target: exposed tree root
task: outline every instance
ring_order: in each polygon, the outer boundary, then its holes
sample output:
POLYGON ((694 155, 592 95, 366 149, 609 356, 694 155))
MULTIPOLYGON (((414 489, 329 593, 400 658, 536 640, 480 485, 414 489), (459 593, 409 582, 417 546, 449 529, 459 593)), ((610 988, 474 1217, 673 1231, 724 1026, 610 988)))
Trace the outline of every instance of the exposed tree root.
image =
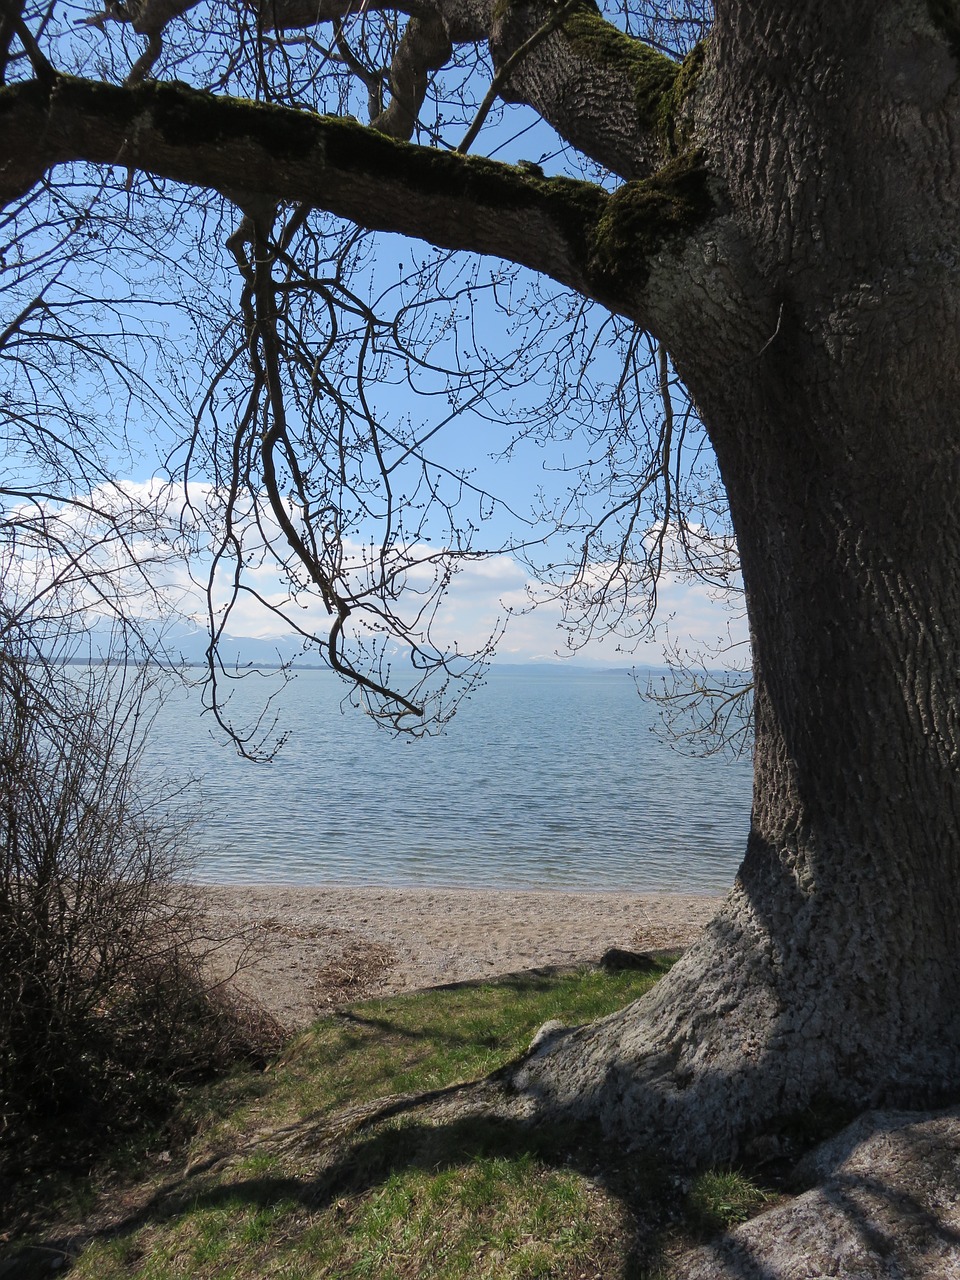
POLYGON ((925 1018, 924 1011, 896 1001, 878 979, 864 1004, 864 984, 850 981, 850 973, 871 966, 868 947, 845 961, 806 950, 804 934, 796 928, 787 949, 739 885, 701 939, 645 998, 597 1023, 569 1030, 551 1023, 539 1033, 526 1057, 505 1074, 514 1093, 514 1114, 598 1121, 610 1139, 630 1148, 647 1148, 694 1167, 791 1154, 870 1107, 903 1106, 923 1109, 956 1101, 960 1047, 951 1021, 925 1018))

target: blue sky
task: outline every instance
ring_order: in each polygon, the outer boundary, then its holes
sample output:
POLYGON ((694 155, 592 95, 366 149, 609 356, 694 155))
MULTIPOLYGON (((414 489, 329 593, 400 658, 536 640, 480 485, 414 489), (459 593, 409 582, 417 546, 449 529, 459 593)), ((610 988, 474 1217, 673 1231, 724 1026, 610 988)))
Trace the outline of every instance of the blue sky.
MULTIPOLYGON (((619 425, 606 400, 618 372, 619 347, 601 312, 579 323, 584 331, 575 343, 561 346, 564 364, 550 343, 564 333, 563 296, 552 299, 547 285, 538 318, 546 323, 547 342, 518 350, 509 306, 489 306, 481 286, 470 308, 469 342, 458 329, 431 348, 433 357, 467 372, 481 355, 506 368, 500 389, 474 408, 467 404, 451 416, 448 389, 424 375, 419 396, 394 375, 370 388, 371 405, 388 425, 410 421, 418 432, 450 419, 430 442, 430 453, 441 465, 468 469, 474 485, 497 495, 498 503, 466 498, 461 516, 480 525, 473 545, 493 551, 489 558, 464 560, 435 619, 434 642, 468 653, 483 648, 492 631, 505 627, 496 655, 501 662, 568 661, 608 666, 661 665, 664 642, 695 651, 715 649, 719 638, 744 639, 744 621, 702 582, 687 579, 669 564, 660 579, 657 630, 635 643, 615 635, 570 646, 558 601, 530 605, 545 594, 521 559, 506 549, 513 540, 544 533, 531 514, 538 489, 560 496, 569 480, 565 469, 586 459, 596 462, 601 475, 615 466, 606 455, 606 423, 614 436, 619 425), (564 381, 577 376, 584 381, 577 395, 570 395, 564 381), (510 446, 518 431, 527 427, 532 435, 510 446)), ((186 400, 179 421, 156 422, 134 405, 125 422, 135 456, 116 453, 117 478, 131 491, 143 493, 156 488, 157 463, 167 446, 187 428, 186 400)), ((172 560, 161 571, 167 599, 188 620, 174 631, 188 657, 199 660, 206 645, 203 580, 210 557, 202 543, 190 566, 172 560)), ((288 627, 248 597, 234 609, 227 630, 229 657, 260 662, 296 646, 288 627)), ((247 580, 276 605, 288 597, 284 583, 270 564, 247 565, 247 580)), ((175 530, 183 507, 179 488, 164 499, 168 524, 175 530)), ((536 552, 541 562, 570 559, 562 538, 536 552)), ((397 261, 396 254, 416 255, 418 249, 402 243, 382 246, 381 261, 397 261)), ((295 609, 298 620, 324 631, 326 619, 321 611, 295 609)), ((642 458, 628 460, 617 493, 630 492, 630 465, 642 465, 642 458)), ((426 526, 438 547, 447 535, 442 522, 426 526)), ((106 422, 115 410, 102 398, 94 406, 106 422)), ((598 495, 591 510, 600 514, 611 498, 598 495)), ((532 284, 522 277, 513 286, 517 297, 532 284)), ((205 488, 202 480, 194 489, 195 497, 205 488)))
MULTIPOLYGON (((496 291, 489 280, 500 272, 497 263, 451 264, 442 275, 449 292, 464 291, 457 322, 427 334, 433 312, 416 313, 417 291, 399 283, 430 250, 413 242, 380 237, 364 282, 371 298, 380 296, 385 314, 402 302, 424 352, 454 372, 448 379, 417 370, 408 382, 397 365, 368 387, 372 409, 385 424, 422 433, 450 419, 430 441, 430 454, 440 465, 467 469, 477 489, 496 494, 497 503, 467 495, 460 516, 479 525, 473 545, 492 550, 489 559, 465 561, 436 617, 434 641, 468 652, 483 647, 492 630, 506 626, 497 650, 500 661, 568 661, 606 665, 660 665, 665 640, 695 651, 714 648, 719 637, 744 638, 745 624, 702 582, 687 580, 668 565, 659 583, 658 631, 633 644, 617 636, 595 638, 571 651, 558 603, 548 601, 531 610, 531 599, 543 594, 523 561, 507 549, 512 541, 542 536, 549 521, 537 525, 532 506, 541 487, 548 503, 562 496, 570 470, 585 461, 614 476, 611 503, 630 491, 631 467, 643 467, 626 444, 618 457, 607 456, 608 440, 618 439, 617 411, 610 398, 625 338, 601 311, 582 317, 567 294, 529 276, 504 274, 496 291), (483 401, 472 406, 470 380, 458 383, 457 371, 476 374, 487 367, 500 371, 483 401)), ((164 452, 187 428, 201 382, 189 359, 190 327, 160 290, 150 311, 125 306, 129 349, 136 353, 138 332, 147 351, 158 333, 168 356, 182 348, 181 403, 166 393, 166 404, 111 403, 94 376, 76 381, 74 393, 106 423, 121 423, 133 446, 132 456, 116 451, 116 477, 137 491, 151 488, 164 452)), ((138 289, 141 272, 147 297, 157 261, 152 245, 127 245, 119 224, 117 253, 73 266, 90 298, 138 289)), ((179 631, 189 656, 199 657, 205 644, 202 582, 209 554, 202 546, 191 566, 169 562, 161 572, 168 598, 189 620, 179 631)), ((260 660, 276 646, 287 650, 292 640, 277 618, 246 599, 234 610, 226 634, 238 657, 260 660)), ((484 131, 482 149, 506 159, 541 159, 548 172, 555 171, 556 138, 541 125, 529 130, 521 119, 507 135, 493 120, 484 131)), ((247 567, 248 579, 273 603, 285 599, 285 585, 269 564, 247 567)), ((161 247, 168 279, 182 263, 175 237, 161 247)), ((563 563, 571 555, 557 539, 537 552, 541 561, 563 563)), ((430 521, 420 530, 442 546, 450 531, 430 521)), ((584 505, 601 514, 605 499, 583 493, 584 505)), ((167 503, 167 517, 176 524, 179 498, 173 493, 167 503)), ((377 532, 358 525, 347 534, 355 540, 377 532)), ((314 621, 321 632, 325 618, 317 611, 314 621)), ((221 273, 229 294, 230 270, 221 273)), ((638 413, 636 435, 643 438, 638 413)))

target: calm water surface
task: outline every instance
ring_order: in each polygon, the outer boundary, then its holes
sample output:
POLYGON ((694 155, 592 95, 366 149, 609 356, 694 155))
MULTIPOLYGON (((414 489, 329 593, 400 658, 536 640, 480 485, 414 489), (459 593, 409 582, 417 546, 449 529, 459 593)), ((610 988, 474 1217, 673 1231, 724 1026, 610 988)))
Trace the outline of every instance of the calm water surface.
MULTIPOLYGON (((628 673, 494 672, 486 685, 465 704, 442 736, 414 741, 392 739, 355 710, 341 713, 342 685, 325 671, 303 671, 278 700, 282 728, 292 735, 274 763, 251 765, 213 736, 196 692, 178 692, 165 706, 151 738, 150 767, 194 775, 199 784, 198 879, 217 882, 410 885, 474 887, 715 891, 729 887, 742 856, 749 821, 750 773, 749 763, 691 759, 671 750, 653 731, 657 711, 641 699, 628 673)), ((253 681, 240 683, 240 697, 263 695, 253 681)))

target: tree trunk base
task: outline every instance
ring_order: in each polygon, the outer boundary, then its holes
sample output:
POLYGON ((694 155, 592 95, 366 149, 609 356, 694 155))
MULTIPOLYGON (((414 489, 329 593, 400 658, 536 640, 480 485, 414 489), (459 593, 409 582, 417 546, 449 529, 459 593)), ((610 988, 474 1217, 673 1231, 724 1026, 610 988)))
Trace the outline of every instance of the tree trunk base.
POLYGON ((862 986, 849 971, 853 957, 810 957, 794 948, 794 963, 777 950, 775 937, 763 929, 743 887, 738 885, 699 943, 640 1001, 597 1023, 570 1030, 548 1023, 508 1079, 522 1111, 598 1121, 613 1140, 628 1146, 662 1151, 674 1163, 699 1167, 778 1154, 779 1148, 806 1146, 871 1106, 929 1108, 960 1100, 960 1028, 955 1014, 945 1022, 940 1008, 884 1010, 875 999, 865 1007, 856 1000, 862 986))

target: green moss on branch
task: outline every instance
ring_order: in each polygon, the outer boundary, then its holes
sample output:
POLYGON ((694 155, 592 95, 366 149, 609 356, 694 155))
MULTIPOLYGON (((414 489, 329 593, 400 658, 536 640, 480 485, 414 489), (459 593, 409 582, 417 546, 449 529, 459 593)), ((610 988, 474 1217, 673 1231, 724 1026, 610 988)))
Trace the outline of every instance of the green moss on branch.
POLYGON ((94 124, 98 116, 115 126, 122 124, 131 126, 135 140, 137 119, 149 119, 151 127, 168 146, 190 148, 228 143, 250 139, 279 161, 299 158, 317 148, 319 116, 307 112, 199 91, 179 81, 149 82, 129 88, 64 76, 59 77, 51 97, 51 107, 68 107, 74 97, 85 118, 94 124))
POLYGON ((662 96, 658 112, 657 131, 669 154, 678 155, 690 144, 690 122, 687 105, 699 80, 705 58, 705 45, 700 41, 683 61, 673 82, 662 96))
MULTIPOLYGON (((131 88, 61 77, 52 94, 61 110, 65 107, 94 124, 98 117, 129 133, 132 148, 145 122, 167 147, 190 149, 246 144, 279 164, 310 159, 339 180, 352 175, 410 187, 420 195, 470 199, 479 203, 511 210, 548 207, 561 225, 583 228, 597 220, 607 196, 592 184, 565 179, 539 179, 501 162, 421 147, 391 138, 355 121, 274 105, 210 94, 178 82, 149 83, 131 88)), ((26 87, 18 85, 10 97, 22 98, 26 87)), ((42 89, 35 96, 45 98, 42 89)))
POLYGON ((673 87, 679 71, 678 64, 621 31, 602 16, 591 0, 583 0, 564 21, 562 28, 574 50, 587 61, 619 73, 633 84, 637 112, 641 127, 659 131, 662 121, 663 99, 673 87))
POLYGON ((241 188, 280 199, 297 199, 376 229, 424 236, 446 246, 506 256, 592 292, 617 307, 643 287, 657 252, 688 234, 714 211, 702 157, 693 150, 675 158, 649 179, 627 183, 612 195, 592 184, 561 178, 548 178, 488 159, 449 153, 397 141, 357 123, 302 111, 210 95, 176 83, 121 87, 63 78, 49 92, 23 84, 0 90, 0 115, 15 132, 28 128, 40 135, 48 122, 51 147, 36 159, 39 169, 76 158, 113 165, 130 164, 178 181, 231 193, 241 188))
POLYGON ((611 196, 596 229, 591 265, 592 272, 599 282, 619 292, 642 288, 649 274, 651 258, 672 244, 678 244, 716 211, 709 187, 702 152, 691 151, 673 160, 648 179, 626 183, 611 196))
POLYGON ((605 19, 590 0, 583 0, 562 25, 573 49, 587 60, 616 71, 633 84, 639 125, 653 133, 666 155, 677 155, 689 145, 689 125, 686 108, 700 76, 705 57, 705 45, 700 41, 680 64, 621 31, 605 19))

